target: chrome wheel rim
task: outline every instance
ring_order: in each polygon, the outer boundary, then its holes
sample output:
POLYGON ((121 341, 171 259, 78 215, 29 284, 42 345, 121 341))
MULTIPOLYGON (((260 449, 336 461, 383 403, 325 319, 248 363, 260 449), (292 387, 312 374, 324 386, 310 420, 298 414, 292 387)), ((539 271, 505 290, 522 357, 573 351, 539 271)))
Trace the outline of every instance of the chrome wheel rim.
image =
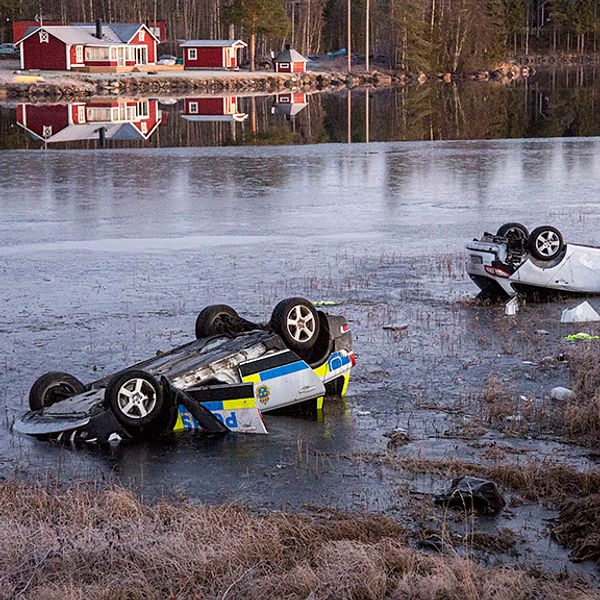
POLYGON ((560 238, 554 231, 545 231, 538 235, 536 239, 536 249, 543 257, 550 257, 556 254, 560 247, 560 238))
POLYGON ((313 336, 316 329, 316 322, 313 314, 308 307, 301 305, 296 305, 289 311, 287 319, 287 328, 290 335, 296 342, 308 342, 313 336))
POLYGON ((156 391, 151 383, 141 378, 132 378, 121 385, 118 392, 117 399, 119 410, 127 417, 131 419, 141 419, 145 417, 153 411, 157 403, 156 391))

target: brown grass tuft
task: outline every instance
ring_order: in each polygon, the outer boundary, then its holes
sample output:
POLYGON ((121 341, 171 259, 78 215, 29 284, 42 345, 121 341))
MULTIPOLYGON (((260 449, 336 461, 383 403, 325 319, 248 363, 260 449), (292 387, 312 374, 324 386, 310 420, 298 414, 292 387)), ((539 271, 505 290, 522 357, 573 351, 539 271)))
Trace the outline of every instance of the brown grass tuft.
POLYGON ((130 491, 116 487, 101 490, 79 484, 60 489, 10 481, 0 486, 0 597, 45 600, 71 600, 96 599, 111 600, 288 599, 354 599, 377 600, 387 598, 466 600, 546 598, 551 599, 582 599, 596 597, 580 579, 563 580, 509 568, 484 568, 465 558, 422 554, 406 546, 404 528, 383 516, 357 515, 328 511, 313 516, 282 513, 257 513, 241 506, 201 506, 163 501, 153 506, 144 505, 130 491))
POLYGON ((573 558, 577 560, 594 560, 600 564, 600 493, 583 498, 572 500, 563 504, 557 524, 552 529, 552 535, 560 543, 573 549, 573 558))
POLYGON ((569 432, 573 435, 581 435, 586 436, 592 440, 598 445, 600 438, 600 355, 597 350, 588 350, 570 356, 570 367, 572 388, 576 398, 567 405, 565 415, 566 422, 569 432))

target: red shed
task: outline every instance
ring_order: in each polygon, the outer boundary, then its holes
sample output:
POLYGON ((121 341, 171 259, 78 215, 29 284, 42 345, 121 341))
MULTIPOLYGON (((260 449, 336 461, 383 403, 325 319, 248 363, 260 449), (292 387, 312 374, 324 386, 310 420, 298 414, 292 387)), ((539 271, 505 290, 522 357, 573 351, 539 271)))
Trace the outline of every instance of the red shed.
POLYGON ((290 45, 286 45, 285 49, 277 55, 274 61, 274 68, 276 72, 297 73, 306 71, 306 67, 307 59, 298 52, 290 47, 290 45))
POLYGON ((248 46, 241 40, 187 40, 180 44, 183 50, 184 69, 191 69, 201 68, 210 69, 219 68, 232 69, 238 69, 238 51, 248 46))
POLYGON ((117 23, 107 25, 97 24, 82 24, 63 26, 47 26, 29 27, 25 36, 16 42, 20 49, 21 69, 38 69, 67 70, 76 69, 125 70, 142 65, 155 64, 158 39, 145 24, 117 23))

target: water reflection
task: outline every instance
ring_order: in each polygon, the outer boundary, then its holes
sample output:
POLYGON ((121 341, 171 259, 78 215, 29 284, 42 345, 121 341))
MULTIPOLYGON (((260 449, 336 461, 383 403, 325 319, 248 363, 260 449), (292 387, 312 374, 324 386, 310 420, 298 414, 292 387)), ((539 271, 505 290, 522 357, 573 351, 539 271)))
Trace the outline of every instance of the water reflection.
POLYGON ((231 123, 242 122, 248 118, 248 113, 238 111, 239 101, 237 97, 212 97, 197 97, 185 98, 183 101, 183 111, 181 116, 187 121, 208 122, 229 122, 231 123))
POLYGON ((85 140, 96 140, 100 146, 104 146, 107 140, 120 140, 125 141, 148 140, 162 122, 162 112, 159 108, 157 100, 117 98, 118 99, 100 99, 64 104, 19 104, 16 109, 16 120, 18 125, 35 139, 42 141, 46 145, 85 140))
POLYGON ((538 73, 535 77, 508 85, 491 82, 471 82, 378 89, 315 93, 288 92, 275 95, 233 96, 197 96, 180 99, 166 98, 144 99, 97 99, 67 104, 25 104, 0 106, 0 148, 37 148, 41 142, 56 148, 222 146, 368 142, 384 141, 485 139, 600 135, 600 121, 594 116, 600 93, 595 67, 558 69, 538 73))

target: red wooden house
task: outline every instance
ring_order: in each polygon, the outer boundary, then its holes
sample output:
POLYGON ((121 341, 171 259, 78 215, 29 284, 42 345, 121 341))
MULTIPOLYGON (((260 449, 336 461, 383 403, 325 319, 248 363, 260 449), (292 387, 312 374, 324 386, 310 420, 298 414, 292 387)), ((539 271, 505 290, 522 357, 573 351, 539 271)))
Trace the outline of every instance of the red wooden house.
POLYGON ((237 97, 229 96, 227 97, 201 97, 185 98, 184 103, 184 110, 181 116, 186 120, 190 121, 211 122, 242 122, 248 118, 248 114, 239 111, 239 101, 237 97))
POLYGON ((46 143, 57 143, 74 141, 111 139, 118 140, 148 140, 161 123, 162 117, 157 100, 139 99, 99 99, 90 101, 65 104, 22 104, 17 106, 17 123, 34 137, 46 143))
POLYGON ((286 45, 285 49, 276 56, 274 60, 274 68, 275 72, 296 73, 306 71, 306 67, 307 59, 295 50, 291 49, 290 45, 286 45))
POLYGON ((184 69, 197 69, 201 68, 210 69, 220 68, 231 69, 237 69, 239 62, 238 52, 248 45, 241 40, 188 40, 181 43, 180 45, 183 50, 184 69))
POLYGON ((133 23, 117 23, 102 25, 99 21, 95 24, 82 24, 63 26, 46 26, 30 27, 23 38, 17 41, 16 45, 20 48, 21 69, 82 70, 104 70, 108 71, 127 70, 143 65, 156 64, 158 40, 146 25, 133 23))

